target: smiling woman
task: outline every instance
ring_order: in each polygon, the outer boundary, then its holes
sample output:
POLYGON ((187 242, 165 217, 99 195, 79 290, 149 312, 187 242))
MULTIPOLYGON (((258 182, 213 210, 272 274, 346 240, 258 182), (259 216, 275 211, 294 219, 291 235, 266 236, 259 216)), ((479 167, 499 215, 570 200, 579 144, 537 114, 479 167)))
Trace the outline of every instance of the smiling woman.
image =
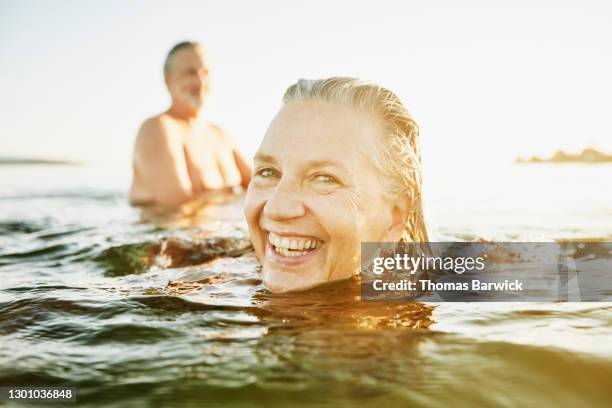
POLYGON ((359 271, 361 242, 396 242, 403 239, 418 242, 426 242, 428 238, 422 210, 421 189, 421 161, 418 146, 418 127, 396 95, 389 90, 372 83, 350 78, 332 78, 320 80, 301 80, 286 90, 283 106, 272 121, 256 154, 254 176, 247 193, 245 212, 255 252, 262 265, 265 286, 273 292, 305 290, 324 283, 351 277, 359 271))

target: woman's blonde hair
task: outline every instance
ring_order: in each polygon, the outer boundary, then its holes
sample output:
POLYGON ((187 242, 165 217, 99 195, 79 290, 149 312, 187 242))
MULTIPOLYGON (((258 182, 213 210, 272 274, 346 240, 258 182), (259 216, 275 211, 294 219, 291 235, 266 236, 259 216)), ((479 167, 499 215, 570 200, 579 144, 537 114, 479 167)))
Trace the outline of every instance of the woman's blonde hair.
POLYGON ((306 100, 319 99, 353 106, 361 110, 378 115, 382 120, 382 134, 383 142, 374 159, 378 167, 386 177, 389 193, 396 197, 407 195, 411 202, 411 212, 407 220, 403 240, 417 242, 428 242, 428 235, 423 213, 422 190, 422 165, 418 139, 419 133, 418 126, 402 103, 398 96, 389 90, 374 83, 348 77, 333 77, 328 79, 310 80, 301 79, 287 89, 283 98, 284 103, 306 100))

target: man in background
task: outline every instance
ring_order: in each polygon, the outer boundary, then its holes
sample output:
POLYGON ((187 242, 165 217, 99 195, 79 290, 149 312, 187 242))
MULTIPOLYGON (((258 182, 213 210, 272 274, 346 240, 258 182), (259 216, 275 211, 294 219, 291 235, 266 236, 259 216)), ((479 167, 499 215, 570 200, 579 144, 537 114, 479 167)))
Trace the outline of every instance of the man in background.
POLYGON ((142 124, 135 145, 133 161, 133 180, 129 196, 131 205, 156 204, 175 207, 209 193, 233 191, 240 185, 245 190, 251 179, 251 169, 228 136, 221 128, 207 121, 203 112, 204 102, 208 93, 208 68, 202 47, 198 43, 190 42, 181 42, 173 47, 168 54, 164 66, 165 82, 171 97, 171 106, 167 111, 148 119, 142 124))

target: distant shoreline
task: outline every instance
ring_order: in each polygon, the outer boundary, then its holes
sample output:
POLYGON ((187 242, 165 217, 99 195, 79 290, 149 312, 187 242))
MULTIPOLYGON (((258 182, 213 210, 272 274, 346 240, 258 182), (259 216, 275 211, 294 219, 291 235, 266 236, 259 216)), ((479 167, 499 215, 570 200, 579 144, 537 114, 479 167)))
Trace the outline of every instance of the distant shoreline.
POLYGON ((612 155, 605 154, 594 148, 586 148, 581 153, 577 154, 566 153, 566 152, 559 150, 550 158, 543 159, 537 156, 534 156, 529 159, 517 158, 515 162, 523 164, 528 163, 582 163, 589 164, 612 163, 612 155))
POLYGON ((81 165, 82 163, 76 161, 64 160, 47 159, 25 158, 0 158, 0 165, 81 165))

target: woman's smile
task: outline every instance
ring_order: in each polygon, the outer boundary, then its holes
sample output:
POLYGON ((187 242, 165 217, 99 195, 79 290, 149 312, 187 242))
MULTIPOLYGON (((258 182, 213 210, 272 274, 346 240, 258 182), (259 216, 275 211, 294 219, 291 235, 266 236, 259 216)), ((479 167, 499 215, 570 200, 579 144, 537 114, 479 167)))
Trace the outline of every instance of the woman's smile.
POLYGON ((279 233, 267 232, 266 256, 270 257, 272 261, 287 266, 300 266, 311 261, 316 257, 321 255, 326 243, 314 237, 304 236, 298 236, 292 233, 285 235, 280 235, 279 233))

